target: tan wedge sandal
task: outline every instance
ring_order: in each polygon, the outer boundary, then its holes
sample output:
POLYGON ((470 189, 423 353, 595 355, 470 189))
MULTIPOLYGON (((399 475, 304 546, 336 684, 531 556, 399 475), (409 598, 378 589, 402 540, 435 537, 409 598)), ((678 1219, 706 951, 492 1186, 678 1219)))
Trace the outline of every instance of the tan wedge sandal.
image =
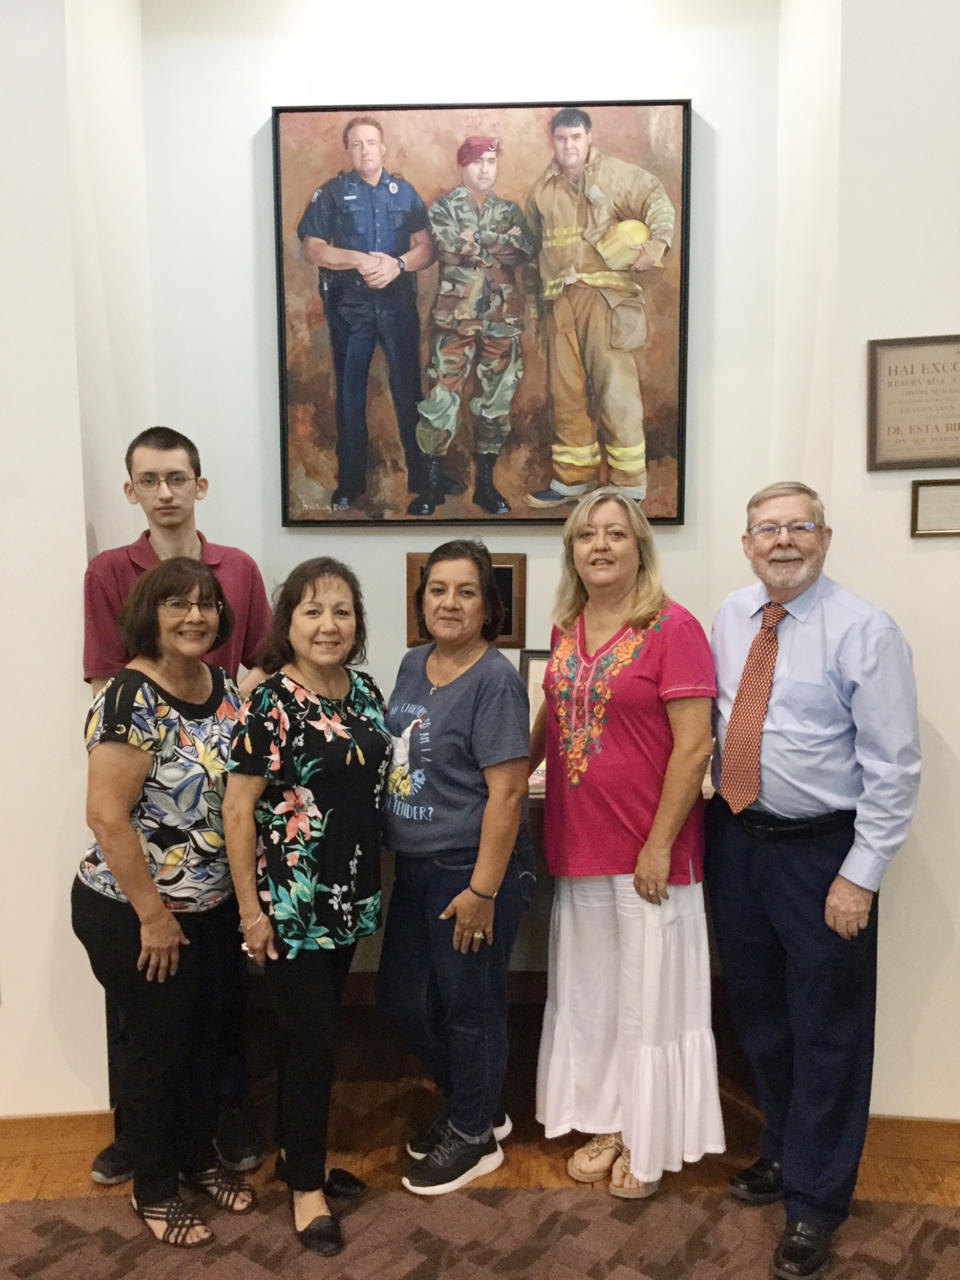
POLYGON ((572 1154, 567 1163, 567 1170, 570 1177, 582 1183, 594 1183, 602 1180, 608 1176, 623 1147, 621 1134, 607 1134, 594 1135, 591 1140, 572 1154))
POLYGON ((624 1147, 612 1167, 609 1193, 613 1196, 626 1199, 640 1199, 652 1197, 660 1187, 660 1179, 650 1182, 639 1182, 631 1171, 629 1150, 624 1147))

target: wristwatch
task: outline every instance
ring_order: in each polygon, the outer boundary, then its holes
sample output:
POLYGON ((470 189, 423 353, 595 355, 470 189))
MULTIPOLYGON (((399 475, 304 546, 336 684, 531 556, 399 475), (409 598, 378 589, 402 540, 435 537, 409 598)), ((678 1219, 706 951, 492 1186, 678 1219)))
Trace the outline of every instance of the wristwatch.
POLYGON ((396 259, 399 269, 400 274, 403 274, 406 270, 406 265, 402 257, 398 256, 396 259))

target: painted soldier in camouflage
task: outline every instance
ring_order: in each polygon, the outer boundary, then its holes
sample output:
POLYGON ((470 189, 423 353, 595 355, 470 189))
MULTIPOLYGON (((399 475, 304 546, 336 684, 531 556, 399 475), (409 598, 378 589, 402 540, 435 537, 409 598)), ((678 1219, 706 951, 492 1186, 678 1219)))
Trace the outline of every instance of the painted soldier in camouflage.
POLYGON ((540 319, 545 331, 549 382, 554 422, 551 481, 547 489, 526 495, 525 502, 536 509, 568 505, 595 483, 605 458, 609 482, 639 501, 646 496, 646 462, 643 405, 635 352, 646 343, 646 321, 641 273, 659 266, 672 241, 676 214, 660 179, 638 165, 600 153, 592 144, 592 118, 580 108, 566 107, 550 121, 554 159, 532 188, 526 206, 527 221, 536 240, 540 319))
POLYGON ((475 368, 476 384, 469 406, 473 418, 476 477, 473 501, 490 515, 507 514, 509 505, 493 484, 493 469, 510 428, 510 408, 523 371, 520 342, 525 307, 521 271, 534 252, 533 242, 519 206, 494 194, 500 144, 493 136, 470 136, 456 152, 462 183, 430 205, 429 218, 440 266, 440 284, 432 315, 431 354, 427 377, 431 389, 420 403, 416 440, 425 457, 425 487, 408 508, 410 514, 429 516, 445 499, 442 459, 457 432, 463 392, 475 368))

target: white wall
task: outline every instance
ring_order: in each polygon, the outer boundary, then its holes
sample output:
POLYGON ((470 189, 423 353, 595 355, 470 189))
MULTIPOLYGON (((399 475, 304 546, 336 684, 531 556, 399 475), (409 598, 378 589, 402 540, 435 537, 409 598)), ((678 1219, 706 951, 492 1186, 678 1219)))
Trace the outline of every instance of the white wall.
MULTIPOLYGON (((956 47, 960 18, 947 0, 918 0, 911 10, 912 50, 902 46, 891 0, 673 0, 621 0, 604 8, 601 41, 582 7, 511 6, 509 40, 479 36, 474 67, 461 40, 449 38, 449 4, 422 3, 412 32, 386 4, 368 5, 360 37, 354 12, 300 1, 143 0, 140 33, 134 0, 92 0, 73 2, 68 33, 74 91, 72 152, 54 157, 54 177, 73 171, 80 236, 75 261, 57 275, 76 282, 85 340, 80 349, 87 520, 95 547, 125 539, 135 519, 120 496, 123 442, 146 421, 168 422, 198 440, 213 485, 202 514, 207 533, 250 550, 272 582, 321 545, 355 565, 371 600, 372 670, 388 688, 403 648, 403 553, 432 546, 442 530, 283 530, 280 526, 276 337, 270 115, 272 105, 383 102, 691 97, 694 103, 686 526, 659 532, 669 587, 707 623, 722 594, 747 580, 737 540, 745 496, 790 470, 825 491, 836 531, 830 566, 837 577, 894 611, 917 650, 928 772, 916 828, 885 893, 876 1111, 960 1117, 947 1048, 957 1043, 958 1012, 948 987, 957 967, 958 908, 949 878, 959 830, 956 692, 942 689, 951 653, 903 587, 914 580, 956 632, 955 601, 942 588, 956 577, 954 543, 911 544, 907 536, 907 475, 864 473, 864 344, 867 337, 956 331, 946 311, 956 287, 956 169, 947 162, 957 106, 947 51, 956 47), (114 152, 109 125, 117 100, 126 120, 114 152), (145 163, 137 149, 142 97, 145 163)), ((61 1064, 41 1087, 16 1087, 0 1111, 70 1110, 80 1095, 104 1102, 99 1023, 82 1040, 84 1065, 63 1062, 70 1024, 56 1035, 61 1064)), ((491 547, 528 552, 528 645, 546 644, 558 541, 553 531, 490 527, 491 547)), ((8 990, 39 1003, 41 1021, 58 1013, 44 994, 50 979, 13 971, 0 952, 0 1020, 8 1016, 8 990)), ((97 1003, 74 942, 64 935, 53 947, 50 966, 72 958, 71 997, 83 1004, 97 1003)), ((75 623, 68 654, 60 644, 55 660, 72 674, 78 667, 78 567, 65 587, 75 623)), ((81 761, 73 761, 58 792, 76 830, 81 761)), ((76 834, 57 848, 62 879, 80 846, 76 834)), ((48 500, 38 482, 20 476, 32 506, 48 500)), ((42 922, 53 938, 64 923, 48 912, 42 922)), ((79 720, 60 709, 66 739, 79 720)), ((27 1014, 6 1023, 19 1036, 27 1014)))
POLYGON ((2 450, 0 516, 2 628, 0 667, 3 671, 4 731, 0 739, 0 775, 3 791, 3 891, 0 895, 0 1114, 82 1109, 102 1105, 105 1090, 102 998, 87 979, 77 980, 83 955, 69 930, 69 888, 84 836, 82 720, 87 697, 77 677, 81 629, 80 581, 86 563, 69 184, 69 152, 63 3, 56 0, 12 0, 5 7, 0 56, 4 122, 3 179, 8 184, 0 218, 0 330, 2 450))
MULTIPOLYGON (((960 1004, 956 995, 960 964, 960 911, 956 880, 960 837, 960 682, 955 678, 960 642, 960 542, 954 538, 910 540, 908 536, 910 476, 902 472, 868 473, 864 470, 865 343, 868 339, 957 333, 960 328, 960 171, 956 133, 960 104, 957 51, 960 46, 960 7, 947 0, 923 0, 906 11, 891 0, 847 0, 843 7, 840 154, 839 299, 836 352, 833 482, 835 572, 896 615, 913 646, 920 694, 925 776, 911 839, 885 881, 881 910, 880 1014, 873 1108, 879 1112, 960 1117, 956 1056, 960 1038, 960 1004)), ((914 477, 933 478, 951 472, 916 472, 914 477)))

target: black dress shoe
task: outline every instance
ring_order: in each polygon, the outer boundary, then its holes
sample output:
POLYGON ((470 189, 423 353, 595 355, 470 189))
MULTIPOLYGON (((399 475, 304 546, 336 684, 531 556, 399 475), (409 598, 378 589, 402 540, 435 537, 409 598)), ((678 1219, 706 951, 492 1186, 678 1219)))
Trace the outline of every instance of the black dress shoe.
POLYGON ((364 1181, 346 1170, 337 1167, 329 1169, 323 1190, 326 1197, 355 1201, 367 1194, 368 1186, 364 1181))
POLYGON ((293 1189, 290 1189, 290 1207, 296 1236, 304 1248, 324 1256, 332 1256, 341 1252, 344 1247, 344 1241, 339 1221, 333 1216, 329 1214, 316 1217, 302 1230, 296 1229, 296 1216, 293 1189))
POLYGON ((752 1165, 741 1170, 732 1177, 729 1184, 730 1192, 734 1197, 749 1204, 760 1205, 771 1203, 783 1197, 783 1187, 781 1165, 762 1156, 752 1165))
POLYGON ((345 490, 337 489, 334 493, 331 502, 331 511, 345 511, 350 509, 356 505, 356 495, 352 494, 345 490))
POLYGON ((787 1225, 773 1258, 773 1274, 783 1280, 815 1280, 825 1272, 829 1261, 832 1232, 804 1222, 787 1223, 787 1225))

